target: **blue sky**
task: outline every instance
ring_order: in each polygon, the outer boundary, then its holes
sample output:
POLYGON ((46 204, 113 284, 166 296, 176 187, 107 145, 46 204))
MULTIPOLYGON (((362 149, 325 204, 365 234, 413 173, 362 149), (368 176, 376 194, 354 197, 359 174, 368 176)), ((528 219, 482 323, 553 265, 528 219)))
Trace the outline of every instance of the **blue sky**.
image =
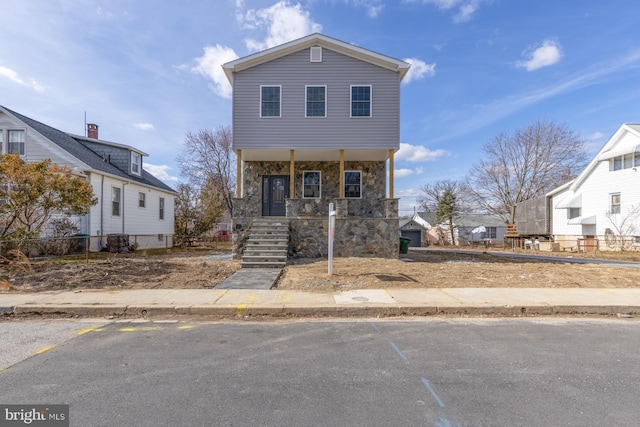
POLYGON ((500 132, 509 132, 543 118, 565 123, 581 135, 594 155, 622 123, 640 123, 640 26, 636 23, 640 7, 636 0, 581 1, 533 0, 321 0, 296 1, 234 0, 184 1, 118 0, 27 0, 10 2, 3 9, 3 27, 0 33, 0 104, 62 130, 84 135, 84 120, 100 125, 100 138, 137 147, 151 155, 145 159, 145 168, 174 187, 181 179, 175 158, 181 151, 185 132, 231 124, 230 88, 220 68, 220 64, 316 31, 414 64, 401 87, 401 149, 396 156, 396 196, 401 198, 401 214, 411 214, 421 185, 444 179, 461 179, 481 154, 481 146, 500 132))

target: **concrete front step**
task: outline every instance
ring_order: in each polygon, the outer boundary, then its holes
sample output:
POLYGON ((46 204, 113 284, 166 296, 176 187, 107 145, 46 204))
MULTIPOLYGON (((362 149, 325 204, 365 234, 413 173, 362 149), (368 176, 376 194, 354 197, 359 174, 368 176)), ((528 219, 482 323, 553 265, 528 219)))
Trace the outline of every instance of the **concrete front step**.
POLYGON ((241 268, 281 268, 285 267, 288 253, 289 233, 289 225, 287 221, 275 219, 273 220, 264 218, 253 222, 242 259, 241 264, 241 268))
POLYGON ((243 261, 239 264, 241 264, 241 268, 283 268, 286 266, 286 262, 247 262, 243 261))

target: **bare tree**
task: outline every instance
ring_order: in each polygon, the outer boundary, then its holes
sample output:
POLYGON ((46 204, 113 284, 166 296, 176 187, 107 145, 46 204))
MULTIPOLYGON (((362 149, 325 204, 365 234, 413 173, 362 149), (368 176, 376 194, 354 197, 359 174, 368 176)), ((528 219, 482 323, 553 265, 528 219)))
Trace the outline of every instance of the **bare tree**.
POLYGON ((181 173, 193 185, 201 190, 207 188, 207 191, 216 192, 221 196, 229 213, 233 213, 233 199, 236 186, 235 168, 236 164, 236 156, 232 149, 232 134, 229 126, 219 126, 215 131, 207 130, 201 130, 195 133, 190 132, 186 134, 182 153, 177 159, 181 166, 181 173))
POLYGON ((437 181, 432 184, 423 185, 420 189, 424 194, 418 197, 417 201, 422 207, 426 211, 435 213, 435 219, 438 225, 443 224, 447 224, 451 239, 451 243, 455 245, 455 227, 454 218, 468 211, 468 206, 466 202, 466 190, 464 184, 458 181, 445 180, 441 181, 437 181))
POLYGON ((625 214, 617 211, 608 210, 605 214, 613 226, 613 230, 607 228, 605 234, 605 243, 611 248, 617 247, 623 251, 628 249, 629 247, 635 240, 633 236, 637 234, 638 230, 637 225, 637 221, 640 216, 640 205, 631 205, 625 214))
POLYGON ((543 121, 539 120, 525 128, 519 129, 512 135, 501 133, 483 146, 484 158, 472 166, 467 178, 467 186, 478 206, 487 211, 501 215, 514 223, 515 205, 520 202, 543 194, 572 179, 583 169, 588 159, 584 142, 577 133, 571 130, 564 124, 559 124, 553 121, 543 121))
POLYGON ((188 184, 178 184, 177 188, 178 192, 175 203, 175 227, 176 233, 183 236, 198 235, 211 230, 220 217, 224 214, 225 205, 219 193, 210 191, 207 187, 198 189, 188 184))

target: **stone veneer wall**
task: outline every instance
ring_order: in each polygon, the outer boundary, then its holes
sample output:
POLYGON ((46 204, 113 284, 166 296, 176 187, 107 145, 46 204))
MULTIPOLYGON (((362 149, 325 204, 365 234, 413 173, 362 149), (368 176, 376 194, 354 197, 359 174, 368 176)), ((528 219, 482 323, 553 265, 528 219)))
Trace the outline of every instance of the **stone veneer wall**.
MULTIPOLYGON (((344 219, 336 219, 336 228, 334 236, 334 257, 370 257, 397 258, 399 251, 399 228, 398 219, 366 218, 348 218, 344 219)), ((315 257, 326 257, 328 252, 328 219, 306 219, 290 219, 290 234, 291 242, 289 255, 294 258, 315 257)))
MULTIPOLYGON (((290 236, 289 257, 322 257, 328 254, 328 218, 329 203, 334 203, 338 213, 334 238, 334 255, 338 257, 360 256, 393 258, 398 256, 400 231, 397 215, 397 199, 386 199, 386 162, 345 162, 345 171, 358 170, 362 172, 362 199, 339 199, 339 162, 300 162, 295 162, 295 194, 287 202, 287 220, 290 224, 290 236), (302 199, 302 171, 321 171, 321 199, 302 199)), ((246 161, 244 165, 244 198, 234 199, 233 232, 233 251, 234 259, 241 258, 253 219, 262 217, 262 176, 267 175, 289 175, 289 162, 264 162, 246 161)))

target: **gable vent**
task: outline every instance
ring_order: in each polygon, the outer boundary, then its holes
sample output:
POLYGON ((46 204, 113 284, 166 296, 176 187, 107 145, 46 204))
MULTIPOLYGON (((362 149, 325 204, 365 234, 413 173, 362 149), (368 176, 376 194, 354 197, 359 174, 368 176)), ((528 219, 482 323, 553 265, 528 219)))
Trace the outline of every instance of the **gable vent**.
POLYGON ((310 48, 310 62, 322 62, 322 47, 318 46, 315 46, 310 48))

